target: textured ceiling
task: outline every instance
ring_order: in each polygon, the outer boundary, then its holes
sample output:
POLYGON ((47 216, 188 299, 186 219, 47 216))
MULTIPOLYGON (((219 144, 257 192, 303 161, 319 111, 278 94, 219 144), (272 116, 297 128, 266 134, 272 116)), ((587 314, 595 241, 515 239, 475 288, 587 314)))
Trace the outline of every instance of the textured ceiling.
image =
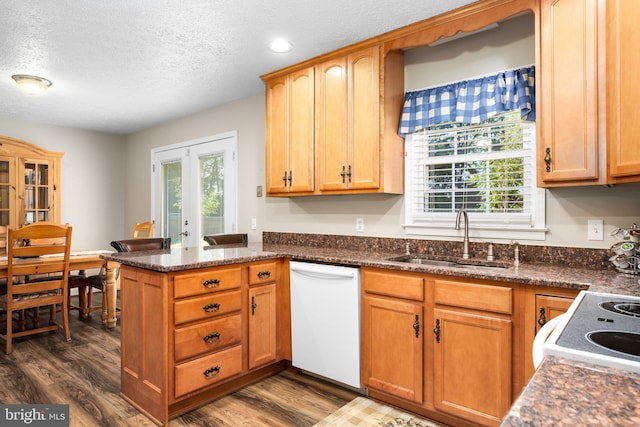
POLYGON ((38 0, 0 0, 0 119, 11 119, 124 134, 147 128, 153 125, 264 92, 264 85, 258 76, 473 2, 473 0, 423 0, 417 1, 371 0, 233 0, 58 0, 54 2, 38 0), (32 74, 50 79, 54 85, 43 95, 35 97, 23 94, 11 78, 12 74, 32 74), (278 36, 290 39, 294 49, 288 54, 271 54, 266 47, 271 39, 278 36))

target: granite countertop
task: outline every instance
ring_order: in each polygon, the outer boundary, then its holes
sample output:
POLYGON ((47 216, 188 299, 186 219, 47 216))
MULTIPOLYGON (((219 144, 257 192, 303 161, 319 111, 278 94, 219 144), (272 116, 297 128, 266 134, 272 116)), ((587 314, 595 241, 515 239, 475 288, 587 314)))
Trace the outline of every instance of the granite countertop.
POLYGON ((553 356, 547 356, 525 388, 520 396, 502 422, 501 427, 520 426, 595 426, 602 427, 640 426, 640 374, 629 371, 606 367, 553 356))
MULTIPOLYGON (((500 281, 530 285, 557 287, 627 295, 640 296, 640 285, 638 277, 607 270, 595 270, 553 265, 521 263, 518 267, 505 264, 505 268, 465 268, 434 266, 388 261, 403 254, 338 248, 273 244, 250 243, 245 247, 223 247, 187 248, 158 251, 102 254, 102 258, 125 265, 163 272, 170 272, 238 263, 253 262, 285 257, 299 260, 360 266, 500 281)), ((640 375, 627 371, 603 367, 561 358, 547 357, 520 396, 503 422, 502 426, 584 425, 613 426, 640 425, 640 375)))
POLYGON ((482 279, 551 287, 579 289, 588 289, 593 291, 640 296, 640 285, 637 277, 610 271, 600 271, 562 266, 522 263, 518 267, 510 266, 503 268, 464 268, 422 265, 392 261, 388 260, 403 253, 386 253, 334 248, 249 243, 246 247, 198 247, 175 249, 163 251, 151 251, 102 254, 101 258, 127 265, 162 272, 169 272, 211 267, 236 263, 253 262, 283 257, 288 257, 299 260, 352 265, 482 279))

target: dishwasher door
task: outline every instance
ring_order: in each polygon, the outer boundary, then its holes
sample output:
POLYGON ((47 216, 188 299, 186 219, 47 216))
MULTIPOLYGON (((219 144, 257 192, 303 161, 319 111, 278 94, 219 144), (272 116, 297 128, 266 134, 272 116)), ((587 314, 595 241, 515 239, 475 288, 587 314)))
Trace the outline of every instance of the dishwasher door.
POLYGON ((290 267, 291 319, 292 343, 292 365, 303 370, 360 389, 360 268, 291 261, 290 267))

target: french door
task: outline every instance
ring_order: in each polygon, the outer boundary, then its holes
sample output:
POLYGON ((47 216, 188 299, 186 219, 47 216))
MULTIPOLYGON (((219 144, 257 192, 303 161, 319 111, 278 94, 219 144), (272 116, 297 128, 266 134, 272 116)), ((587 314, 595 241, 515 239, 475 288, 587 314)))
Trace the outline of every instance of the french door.
POLYGON ((159 148, 152 150, 152 208, 153 218, 161 236, 171 238, 172 247, 188 247, 203 246, 203 235, 235 232, 237 221, 237 158, 237 132, 223 134, 159 148))

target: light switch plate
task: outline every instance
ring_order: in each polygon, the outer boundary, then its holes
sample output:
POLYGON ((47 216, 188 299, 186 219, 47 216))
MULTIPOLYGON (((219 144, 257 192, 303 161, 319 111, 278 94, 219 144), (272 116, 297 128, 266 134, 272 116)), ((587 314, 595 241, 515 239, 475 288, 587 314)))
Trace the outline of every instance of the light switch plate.
POLYGON ((594 220, 589 220, 587 225, 588 229, 588 240, 594 241, 597 240, 604 240, 603 231, 603 219, 592 219, 594 220))

